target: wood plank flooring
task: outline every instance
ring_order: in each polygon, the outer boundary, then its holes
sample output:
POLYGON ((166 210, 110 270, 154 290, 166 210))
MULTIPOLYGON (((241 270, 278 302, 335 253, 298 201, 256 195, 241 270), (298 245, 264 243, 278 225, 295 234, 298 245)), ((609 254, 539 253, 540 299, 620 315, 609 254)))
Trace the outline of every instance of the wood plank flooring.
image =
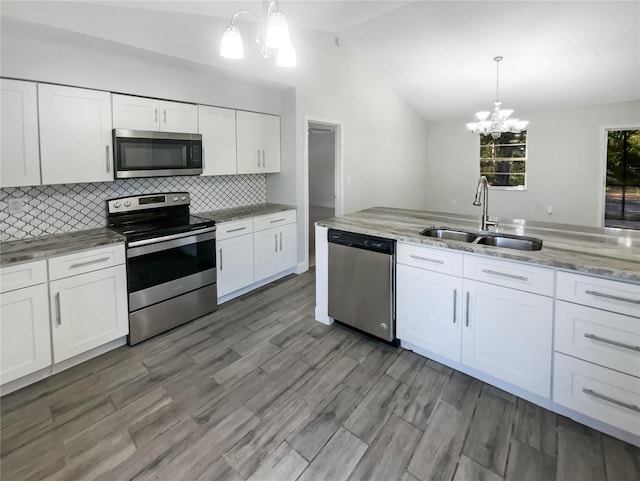
POLYGON ((221 306, 216 312, 133 347, 120 348, 2 398, 0 478, 4 481, 51 480, 146 480, 293 481, 334 480, 357 481, 571 480, 636 481, 640 478, 640 450, 417 355, 369 339, 338 325, 326 326, 314 321, 314 270, 302 275, 289 277, 221 306))

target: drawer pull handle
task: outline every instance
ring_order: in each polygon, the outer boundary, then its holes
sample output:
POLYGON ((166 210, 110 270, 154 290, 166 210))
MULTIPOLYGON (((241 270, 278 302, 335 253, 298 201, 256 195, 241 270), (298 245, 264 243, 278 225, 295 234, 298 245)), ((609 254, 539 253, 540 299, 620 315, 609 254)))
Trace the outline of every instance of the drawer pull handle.
POLYGON ((591 290, 586 290, 585 292, 586 294, 595 296, 609 299, 618 301, 627 302, 640 305, 640 300, 626 298, 591 290))
POLYGON ((634 411, 640 413, 640 409, 637 405, 628 403, 615 399, 592 390, 588 388, 583 388, 582 391, 586 394, 606 401, 620 406, 634 411))
POLYGON ((413 255, 413 254, 409 257, 418 260, 430 262, 440 264, 444 264, 444 261, 437 259, 426 258, 421 256, 413 255))
POLYGON ((74 268, 84 267, 85 266, 100 263, 106 261, 107 261, 111 258, 109 256, 105 256, 100 258, 84 262, 77 263, 71 264, 69 268, 73 269, 74 268))
POLYGON ((60 292, 55 293, 56 309, 56 322, 58 326, 61 325, 61 307, 60 296, 60 292))
POLYGON ((506 277, 511 279, 520 280, 525 282, 528 281, 528 277, 505 273, 488 269, 482 269, 482 272, 486 274, 499 276, 506 277))
POLYGON ((638 352, 640 352, 640 346, 635 346, 608 339, 600 337, 594 334, 589 333, 585 333, 584 336, 586 338, 620 347, 638 352))
POLYGON ((469 327, 469 314, 470 294, 468 291, 466 294, 466 327, 469 327))
POLYGON ((278 222, 285 221, 285 218, 281 218, 279 219, 271 220, 270 223, 274 223, 278 222))
POLYGON ((246 227, 242 227, 238 228, 232 229, 225 231, 228 233, 230 233, 240 231, 246 229, 246 227))
POLYGON ((456 316, 457 298, 457 289, 454 289, 453 302, 453 324, 456 324, 456 316))

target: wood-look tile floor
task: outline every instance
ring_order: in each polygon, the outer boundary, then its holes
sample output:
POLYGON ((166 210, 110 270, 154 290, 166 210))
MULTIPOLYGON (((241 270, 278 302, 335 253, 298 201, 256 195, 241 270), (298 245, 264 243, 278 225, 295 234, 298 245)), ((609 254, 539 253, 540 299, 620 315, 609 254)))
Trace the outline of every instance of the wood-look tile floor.
POLYGON ((461 480, 580 480, 637 481, 640 477, 640 449, 583 426, 408 351, 391 348, 337 325, 325 326, 314 321, 314 270, 299 276, 292 276, 220 307, 217 312, 133 347, 125 346, 7 396, 1 399, 1 480, 183 480, 258 481, 365 480, 370 481, 461 480))

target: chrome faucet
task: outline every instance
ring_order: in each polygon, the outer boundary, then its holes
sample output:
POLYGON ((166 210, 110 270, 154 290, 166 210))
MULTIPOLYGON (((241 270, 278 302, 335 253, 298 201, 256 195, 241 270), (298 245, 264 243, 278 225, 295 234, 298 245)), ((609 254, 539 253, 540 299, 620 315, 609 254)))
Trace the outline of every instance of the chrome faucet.
POLYGON ((481 218, 480 229, 483 233, 489 231, 489 227, 498 225, 497 221, 491 221, 489 217, 488 210, 488 182, 486 176, 480 176, 477 186, 477 189, 473 205, 483 207, 482 212, 481 218), (479 200, 482 195, 482 201, 479 200))

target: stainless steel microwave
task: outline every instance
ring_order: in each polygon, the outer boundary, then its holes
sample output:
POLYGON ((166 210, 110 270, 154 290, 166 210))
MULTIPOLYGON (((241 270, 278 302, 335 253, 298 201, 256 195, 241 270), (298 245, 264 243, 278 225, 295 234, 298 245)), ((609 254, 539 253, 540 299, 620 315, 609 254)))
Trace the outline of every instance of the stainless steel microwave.
POLYGON ((198 175, 202 173, 202 134, 197 134, 119 129, 114 129, 113 134, 115 177, 120 178, 153 177, 187 175, 198 175))

